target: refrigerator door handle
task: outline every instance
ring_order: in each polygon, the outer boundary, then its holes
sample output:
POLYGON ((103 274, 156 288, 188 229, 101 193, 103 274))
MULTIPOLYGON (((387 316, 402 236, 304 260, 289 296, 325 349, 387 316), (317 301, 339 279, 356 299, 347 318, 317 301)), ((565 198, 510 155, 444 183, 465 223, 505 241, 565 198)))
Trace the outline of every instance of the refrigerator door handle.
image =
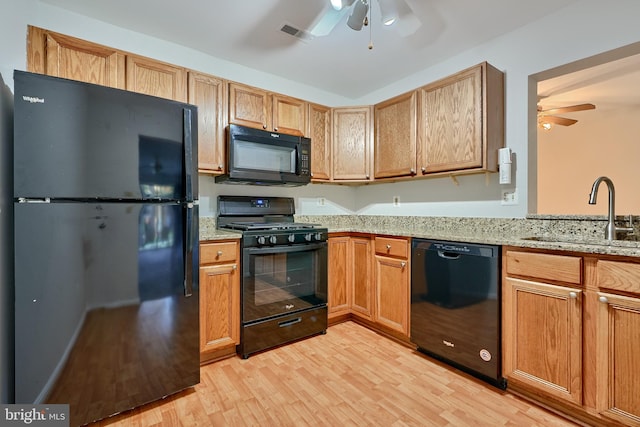
POLYGON ((184 267, 185 271, 184 290, 185 297, 191 297, 193 294, 194 280, 198 279, 194 275, 194 259, 197 258, 197 253, 194 249, 195 236, 194 235, 197 229, 197 217, 195 213, 196 206, 192 203, 185 204, 186 216, 184 223, 184 267))
POLYGON ((185 198, 188 203, 194 200, 193 187, 193 178, 192 174, 194 163, 193 153, 192 112, 189 108, 183 108, 183 143, 184 147, 183 151, 184 155, 184 171, 185 198))

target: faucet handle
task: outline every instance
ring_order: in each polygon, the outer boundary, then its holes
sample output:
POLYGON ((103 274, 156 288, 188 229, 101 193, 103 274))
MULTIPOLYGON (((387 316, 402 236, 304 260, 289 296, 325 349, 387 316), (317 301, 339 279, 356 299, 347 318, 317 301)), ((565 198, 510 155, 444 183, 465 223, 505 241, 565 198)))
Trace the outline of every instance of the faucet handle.
POLYGON ((631 230, 627 233, 630 235, 633 235, 635 231, 634 226, 633 220, 633 216, 634 215, 630 214, 628 216, 628 228, 631 230))

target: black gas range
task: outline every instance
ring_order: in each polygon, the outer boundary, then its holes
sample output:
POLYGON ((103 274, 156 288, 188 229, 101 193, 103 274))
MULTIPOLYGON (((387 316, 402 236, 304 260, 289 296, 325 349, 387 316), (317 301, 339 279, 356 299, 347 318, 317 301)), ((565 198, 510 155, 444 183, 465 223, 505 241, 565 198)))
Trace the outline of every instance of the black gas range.
POLYGON ((242 357, 246 358, 253 353, 327 331, 327 229, 316 224, 300 223, 294 221, 295 207, 293 198, 274 197, 218 196, 217 228, 241 231, 241 271, 241 340, 238 350, 242 357))

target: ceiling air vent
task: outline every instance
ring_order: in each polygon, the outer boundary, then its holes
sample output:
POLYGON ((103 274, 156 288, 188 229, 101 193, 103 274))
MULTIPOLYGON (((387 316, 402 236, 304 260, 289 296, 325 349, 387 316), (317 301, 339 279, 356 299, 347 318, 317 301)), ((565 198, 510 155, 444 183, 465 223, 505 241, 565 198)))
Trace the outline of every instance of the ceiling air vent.
POLYGON ((312 34, 306 31, 302 30, 299 29, 293 26, 288 24, 284 24, 281 28, 280 31, 295 37, 301 40, 306 41, 313 39, 313 38, 312 34))

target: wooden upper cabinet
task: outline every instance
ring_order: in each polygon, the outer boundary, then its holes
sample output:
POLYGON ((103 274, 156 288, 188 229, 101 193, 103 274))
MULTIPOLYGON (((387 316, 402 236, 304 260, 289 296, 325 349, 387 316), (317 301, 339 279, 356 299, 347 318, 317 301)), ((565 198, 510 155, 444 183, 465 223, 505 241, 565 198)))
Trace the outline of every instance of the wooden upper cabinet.
POLYGON ((198 168, 201 173, 220 174, 225 172, 226 157, 225 140, 226 115, 227 89, 227 82, 223 79, 205 74, 190 71, 188 78, 188 102, 198 107, 198 168))
POLYGON ((27 71, 58 77, 123 89, 125 88, 125 54, 117 50, 107 47, 42 29, 37 27, 28 26, 27 47, 27 71))
POLYGON ((332 156, 333 160, 332 171, 333 180, 356 181, 371 181, 372 157, 372 129, 371 121, 372 109, 369 105, 361 107, 334 108, 332 115, 333 128, 332 139, 332 156))
POLYGON ((497 150, 504 146, 504 87, 503 74, 486 62, 419 89, 418 140, 418 166, 422 174, 452 171, 497 171, 497 150))
POLYGON ((295 135, 304 135, 306 128, 306 103, 299 99, 272 93, 261 89, 233 82, 229 86, 229 123, 241 125, 254 128, 280 132, 295 135))
POLYGON ((324 106, 308 103, 308 128, 306 134, 311 140, 312 147, 311 160, 312 181, 325 181, 330 180, 331 176, 331 108, 324 106))
POLYGON ((127 75, 126 86, 127 90, 183 102, 187 102, 187 70, 183 68, 144 57, 132 55, 127 55, 126 59, 127 75))
POLYGON ((232 123, 244 126, 261 129, 267 129, 271 123, 271 111, 268 92, 264 90, 232 82, 229 85, 229 123, 232 123))
POLYGON ((305 101, 287 96, 275 94, 272 94, 272 127, 274 131, 290 134, 304 136, 306 129, 306 111, 307 105, 305 101))
POLYGON ((374 132, 375 136, 374 151, 375 155, 374 164, 375 169, 374 178, 381 178, 416 175, 417 110, 417 93, 413 91, 375 105, 374 110, 375 125, 374 132))

